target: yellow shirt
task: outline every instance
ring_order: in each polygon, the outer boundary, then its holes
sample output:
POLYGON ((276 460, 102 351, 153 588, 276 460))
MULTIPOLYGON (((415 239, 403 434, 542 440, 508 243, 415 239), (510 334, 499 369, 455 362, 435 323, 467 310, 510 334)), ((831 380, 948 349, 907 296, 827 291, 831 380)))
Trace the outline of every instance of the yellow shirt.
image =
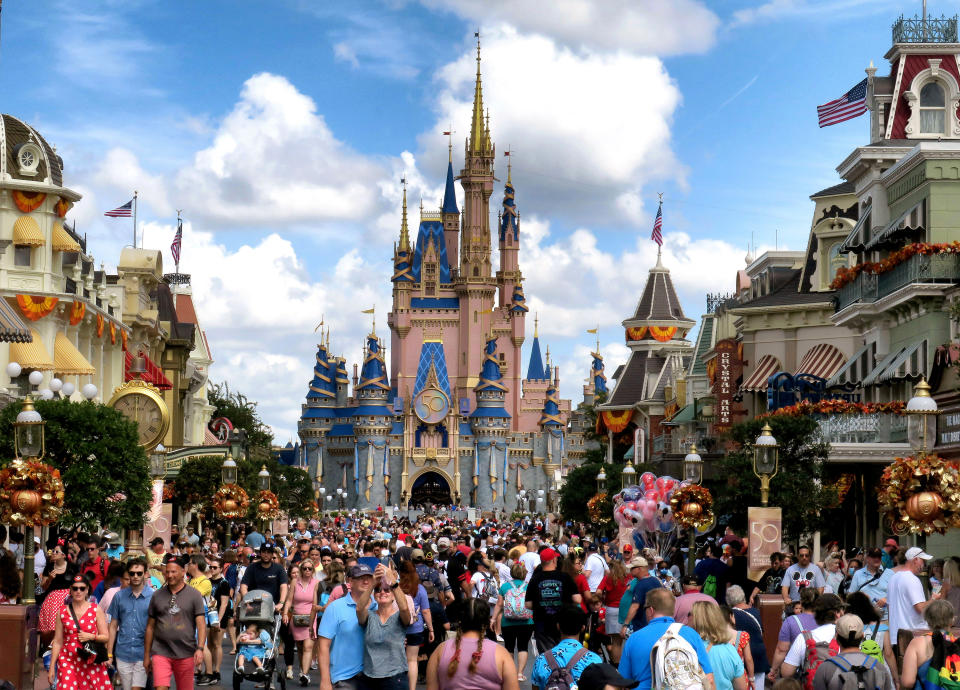
POLYGON ((199 576, 190 580, 189 585, 201 593, 201 594, 207 600, 212 594, 212 586, 210 580, 206 577, 200 574, 199 576))

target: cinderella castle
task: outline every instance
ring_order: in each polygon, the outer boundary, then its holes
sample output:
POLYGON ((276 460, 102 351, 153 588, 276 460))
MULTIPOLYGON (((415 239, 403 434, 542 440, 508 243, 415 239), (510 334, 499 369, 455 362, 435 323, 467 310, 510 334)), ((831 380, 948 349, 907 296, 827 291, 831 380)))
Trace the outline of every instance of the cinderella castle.
MULTIPOLYGON (((519 220, 509 165, 498 225, 499 271, 492 273, 489 199, 493 191, 495 150, 483 104, 478 43, 474 103, 462 170, 455 177, 451 144, 443 200, 437 212, 421 211, 415 242, 410 240, 405 189, 400 234, 394 249, 388 374, 384 342, 373 331, 367 336, 361 366, 354 365, 351 383, 345 359, 330 352, 329 337, 318 346, 313 373, 299 423, 299 459, 322 486, 326 509, 457 504, 491 510, 548 509, 569 468, 580 462, 584 452, 583 426, 568 400, 559 399, 559 369, 543 358, 536 326, 525 377, 521 373, 528 310, 519 265, 519 220), (459 180, 464 192, 463 209, 458 208, 454 181, 459 180)), ((607 389, 598 346, 584 392, 587 401, 607 389)))

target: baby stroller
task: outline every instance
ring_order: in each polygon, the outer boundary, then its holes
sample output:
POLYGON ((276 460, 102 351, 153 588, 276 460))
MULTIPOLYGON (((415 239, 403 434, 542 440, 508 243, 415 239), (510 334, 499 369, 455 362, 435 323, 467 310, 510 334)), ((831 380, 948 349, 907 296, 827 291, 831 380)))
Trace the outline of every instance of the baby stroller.
POLYGON ((240 653, 236 657, 233 678, 233 689, 239 690, 244 679, 265 683, 266 690, 273 688, 274 674, 278 680, 281 690, 285 690, 286 684, 284 669, 279 667, 278 660, 283 658, 278 651, 279 634, 281 623, 281 615, 275 611, 275 603, 270 593, 262 590, 252 590, 242 598, 236 612, 237 621, 243 629, 249 624, 256 624, 260 630, 266 630, 270 635, 273 644, 264 656, 262 670, 249 661, 241 671, 240 666, 240 653))

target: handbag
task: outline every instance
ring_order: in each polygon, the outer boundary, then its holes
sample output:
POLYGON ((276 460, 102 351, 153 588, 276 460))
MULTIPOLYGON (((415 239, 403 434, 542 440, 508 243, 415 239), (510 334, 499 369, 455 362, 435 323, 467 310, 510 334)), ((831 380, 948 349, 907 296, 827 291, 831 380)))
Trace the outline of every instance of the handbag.
POLYGON ((313 614, 293 614, 292 619, 292 624, 297 627, 308 627, 312 624, 313 614))
MULTIPOLYGON (((77 651, 77 656, 82 660, 97 664, 102 664, 108 660, 108 653, 105 643, 94 641, 88 641, 81 644, 77 651)), ((70 611, 78 631, 78 634, 81 629, 72 601, 69 605, 70 611)))

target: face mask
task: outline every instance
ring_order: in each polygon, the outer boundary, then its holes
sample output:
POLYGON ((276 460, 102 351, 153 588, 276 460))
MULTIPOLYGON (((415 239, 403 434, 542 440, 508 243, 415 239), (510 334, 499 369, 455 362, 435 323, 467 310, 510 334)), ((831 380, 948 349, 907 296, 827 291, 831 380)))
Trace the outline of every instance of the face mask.
POLYGON ((855 571, 855 567, 851 567, 848 569, 848 573, 852 575, 855 571))

